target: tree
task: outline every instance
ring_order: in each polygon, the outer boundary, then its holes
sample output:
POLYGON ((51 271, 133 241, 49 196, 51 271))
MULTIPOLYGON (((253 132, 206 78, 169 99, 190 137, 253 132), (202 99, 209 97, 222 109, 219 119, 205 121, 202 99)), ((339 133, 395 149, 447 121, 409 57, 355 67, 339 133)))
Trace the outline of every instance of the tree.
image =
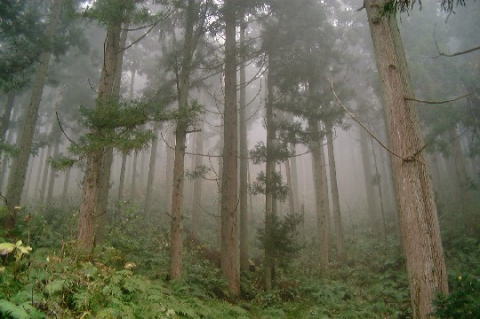
POLYGON ((237 15, 236 1, 232 0, 225 0, 223 8, 223 19, 225 23, 225 65, 224 69, 225 77, 224 136, 223 160, 221 202, 221 267, 224 275, 227 279, 228 283, 229 291, 233 296, 238 296, 240 292, 239 249, 238 218, 237 202, 238 190, 238 175, 237 171, 238 163, 238 148, 237 99, 237 50, 236 37, 237 15))
POLYGON ((366 0, 365 4, 373 42, 377 65, 382 87, 392 155, 392 162, 399 206, 401 228, 404 248, 406 256, 413 314, 415 318, 429 318, 433 310, 433 300, 438 293, 448 293, 448 282, 435 201, 433 197, 433 191, 425 158, 423 154, 424 143, 419 128, 414 102, 409 100, 413 95, 407 63, 396 20, 396 15, 388 11, 390 3, 385 0, 366 0))
MULTIPOLYGON (((23 125, 22 129, 19 136, 19 151, 11 168, 8 182, 6 198, 7 197, 8 215, 5 221, 5 227, 10 230, 15 226, 17 210, 20 204, 21 196, 23 190, 27 168, 32 147, 32 143, 38 116, 38 112, 48 72, 51 56, 51 51, 52 47, 47 46, 40 56, 35 75, 29 104, 26 108, 23 125)), ((49 22, 45 34, 48 39, 53 39, 57 32, 61 17, 62 9, 64 2, 63 0, 55 0, 52 5, 50 13, 49 22)))

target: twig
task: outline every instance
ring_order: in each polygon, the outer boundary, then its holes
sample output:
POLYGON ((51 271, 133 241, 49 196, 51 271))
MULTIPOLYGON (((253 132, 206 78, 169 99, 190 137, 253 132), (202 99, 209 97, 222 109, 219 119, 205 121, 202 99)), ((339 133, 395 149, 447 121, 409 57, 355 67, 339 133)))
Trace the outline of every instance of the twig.
POLYGON ((74 145, 78 145, 75 141, 68 136, 64 129, 60 119, 58 111, 56 111, 56 116, 59 127, 63 134, 67 139, 70 142, 74 145))
POLYGON ((403 157, 396 153, 388 147, 378 138, 376 136, 371 130, 356 117, 356 115, 351 112, 343 103, 338 96, 334 89, 333 83, 331 80, 330 83, 331 90, 333 94, 338 105, 341 106, 344 111, 358 124, 377 142, 380 146, 389 152, 389 153, 402 160, 406 160, 403 157))
POLYGON ((437 104, 435 105, 450 103, 450 102, 454 102, 472 95, 473 94, 469 93, 458 97, 447 100, 437 101, 426 100, 422 100, 410 97, 405 97, 404 99, 407 101, 412 101, 425 104, 437 104))

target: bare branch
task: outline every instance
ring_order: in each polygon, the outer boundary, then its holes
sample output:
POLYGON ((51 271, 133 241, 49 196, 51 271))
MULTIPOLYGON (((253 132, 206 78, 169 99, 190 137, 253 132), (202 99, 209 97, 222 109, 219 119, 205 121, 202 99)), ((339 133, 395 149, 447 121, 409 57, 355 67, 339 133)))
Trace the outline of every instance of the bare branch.
POLYGON ((450 102, 454 102, 472 95, 471 93, 464 95, 454 98, 446 100, 438 101, 426 100, 422 100, 411 97, 405 97, 404 99, 407 101, 412 101, 425 104, 437 104, 435 105, 450 103, 450 102))

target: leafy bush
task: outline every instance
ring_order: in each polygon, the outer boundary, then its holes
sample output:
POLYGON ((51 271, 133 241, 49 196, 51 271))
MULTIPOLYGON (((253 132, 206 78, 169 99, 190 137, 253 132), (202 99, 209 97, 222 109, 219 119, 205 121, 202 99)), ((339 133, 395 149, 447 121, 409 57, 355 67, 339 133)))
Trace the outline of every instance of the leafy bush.
POLYGON ((463 276, 459 275, 451 281, 451 294, 447 296, 440 295, 436 301, 436 310, 435 314, 438 318, 447 319, 461 319, 480 318, 480 279, 469 275, 463 276))

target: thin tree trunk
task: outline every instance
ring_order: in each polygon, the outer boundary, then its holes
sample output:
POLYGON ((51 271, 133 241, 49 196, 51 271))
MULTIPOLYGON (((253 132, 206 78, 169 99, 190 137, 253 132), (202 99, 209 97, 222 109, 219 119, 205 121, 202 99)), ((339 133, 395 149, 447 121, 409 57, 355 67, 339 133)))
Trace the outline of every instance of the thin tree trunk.
POLYGON ((413 96, 405 54, 401 40, 395 15, 384 14, 383 8, 388 4, 389 0, 366 0, 365 4, 375 51, 377 65, 382 85, 392 151, 400 157, 392 156, 393 169, 400 210, 400 222, 406 257, 413 317, 421 319, 430 317, 433 310, 433 301, 438 293, 448 294, 448 282, 435 201, 433 197, 433 191, 424 156, 421 151, 425 145, 420 132, 414 103, 405 99, 413 96))
POLYGON ((67 202, 68 190, 70 181, 71 171, 72 170, 70 166, 66 171, 63 185, 62 198, 62 204, 64 204, 67 202))
MULTIPOLYGON (((50 50, 45 50, 40 56, 33 82, 30 102, 25 111, 23 126, 20 132, 17 144, 19 151, 12 165, 9 176, 6 196, 8 200, 8 215, 5 221, 5 228, 8 230, 14 229, 16 222, 16 215, 17 211, 16 206, 20 205, 22 191, 24 186, 26 173, 30 155, 32 148, 33 138, 38 117, 38 111, 42 96, 45 83, 47 78, 51 55, 50 50)), ((52 3, 50 20, 45 34, 47 39, 52 39, 56 33, 60 20, 63 4, 63 0, 56 0, 52 3)))
POLYGON ((324 153, 322 143, 323 139, 320 135, 317 122, 311 120, 309 123, 310 130, 314 135, 313 141, 310 143, 310 147, 312 155, 312 169, 314 178, 316 209, 319 237, 319 263, 320 269, 324 274, 326 271, 328 266, 329 256, 329 221, 328 214, 329 214, 328 193, 327 184, 325 183, 326 177, 324 153))
POLYGON ((288 191, 288 197, 289 213, 292 214, 296 213, 295 206, 294 194, 292 178, 292 174, 290 165, 290 161, 287 159, 284 164, 285 166, 286 175, 288 191))
POLYGON ((135 201, 136 199, 137 192, 136 181, 137 175, 138 169, 137 171, 138 155, 139 150, 135 150, 133 156, 132 169, 131 176, 131 180, 130 197, 132 201, 135 201))
POLYGON ((385 243, 387 239, 387 230, 386 215, 384 207, 384 200, 381 182, 381 176, 378 167, 376 155, 374 147, 373 141, 374 140, 370 139, 370 143, 372 154, 373 162, 375 170, 376 182, 376 187, 378 192, 378 196, 380 208, 380 212, 382 220, 382 233, 384 241, 385 243))
POLYGON ((16 95, 14 91, 10 91, 7 96, 7 99, 4 111, 0 120, 0 143, 4 142, 5 141, 6 133, 9 127, 9 125, 12 115, 12 111, 14 107, 15 101, 15 97, 16 95))
POLYGON ((374 234, 379 235, 379 231, 381 228, 379 221, 379 214, 377 209, 376 200, 374 193, 374 175, 372 171, 372 167, 370 146, 368 142, 370 138, 362 128, 360 135, 360 144, 362 160, 364 176, 365 176, 365 187, 367 206, 367 214, 369 218, 369 230, 373 232, 374 234))
POLYGON ((167 146, 167 155, 165 169, 166 167, 165 181, 166 197, 166 201, 165 206, 169 212, 170 215, 172 213, 170 212, 171 206, 172 192, 173 178, 174 156, 174 149, 170 148, 174 145, 174 137, 173 132, 167 132, 167 141, 169 146, 167 146))
POLYGON ((275 129, 273 121, 273 101, 274 97, 273 88, 273 78, 270 67, 271 59, 269 56, 269 71, 267 77, 267 86, 266 119, 266 128, 267 132, 266 145, 266 154, 265 193, 265 244, 265 263, 265 288, 267 291, 272 289, 273 285, 273 278, 274 258, 271 245, 274 214, 274 191, 272 183, 275 172, 275 163, 273 159, 273 153, 275 134, 275 129))
MULTIPOLYGON (((202 204, 202 187, 203 181, 201 177, 195 179, 193 183, 192 206, 191 231, 194 236, 198 236, 198 232, 201 222, 200 215, 201 211, 200 208, 202 204)), ((202 134, 204 127, 203 122, 199 132, 195 135, 195 153, 199 154, 203 154, 204 142, 204 134, 202 134)), ((200 156, 194 156, 194 165, 193 169, 195 170, 199 168, 203 165, 203 158, 200 156)))
POLYGON ((118 193, 118 200, 119 202, 123 200, 124 194, 125 177, 126 171, 127 153, 126 151, 122 151, 121 167, 120 174, 119 184, 118 193))
POLYGON ((337 253, 337 257, 340 262, 343 262, 345 259, 344 238, 343 231, 343 227, 341 213, 338 188, 336 170, 336 164, 334 152, 334 146, 333 142, 332 129, 330 125, 327 129, 327 136, 328 154, 330 177, 331 192, 332 196, 333 214, 335 230, 335 236, 337 253))
MULTIPOLYGON (((56 170, 52 167, 50 169, 50 173, 48 185, 48 190, 47 194, 46 203, 48 206, 52 202, 55 183, 55 180, 57 176, 57 174, 56 170)), ((53 150, 53 158, 56 158, 59 154, 59 152, 60 142, 58 137, 53 150)))
POLYGON ((224 276, 227 278, 229 291, 232 296, 238 296, 240 292, 239 240, 237 203, 238 189, 238 135, 237 112, 237 72, 236 67, 237 63, 236 24, 236 6, 234 0, 224 0, 225 42, 225 67, 224 71, 225 89, 224 130, 223 166, 221 207, 222 229, 221 262, 221 266, 224 276))
POLYGON ((246 29, 247 25, 243 18, 240 25, 240 57, 241 61, 240 68, 239 116, 240 162, 239 181, 240 179, 239 192, 240 228, 240 267, 241 271, 248 271, 249 265, 248 226, 248 171, 248 144, 247 135, 246 92, 247 83, 246 82, 246 73, 245 54, 246 49, 245 45, 246 29))
POLYGON ((52 157, 53 147, 50 145, 48 145, 47 149, 47 154, 44 162, 43 175, 41 184, 40 195, 40 203, 45 204, 45 198, 49 173, 51 169, 50 160, 51 155, 52 157))
MULTIPOLYGON (((149 169, 147 181, 145 200, 145 206, 144 208, 146 217, 149 218, 151 214, 152 203, 153 189, 153 183, 155 176, 156 164, 158 144, 158 138, 159 137, 155 136, 152 141, 150 156, 149 163, 149 169)), ((154 134, 158 135, 160 128, 160 124, 156 123, 154 127, 154 134)))

